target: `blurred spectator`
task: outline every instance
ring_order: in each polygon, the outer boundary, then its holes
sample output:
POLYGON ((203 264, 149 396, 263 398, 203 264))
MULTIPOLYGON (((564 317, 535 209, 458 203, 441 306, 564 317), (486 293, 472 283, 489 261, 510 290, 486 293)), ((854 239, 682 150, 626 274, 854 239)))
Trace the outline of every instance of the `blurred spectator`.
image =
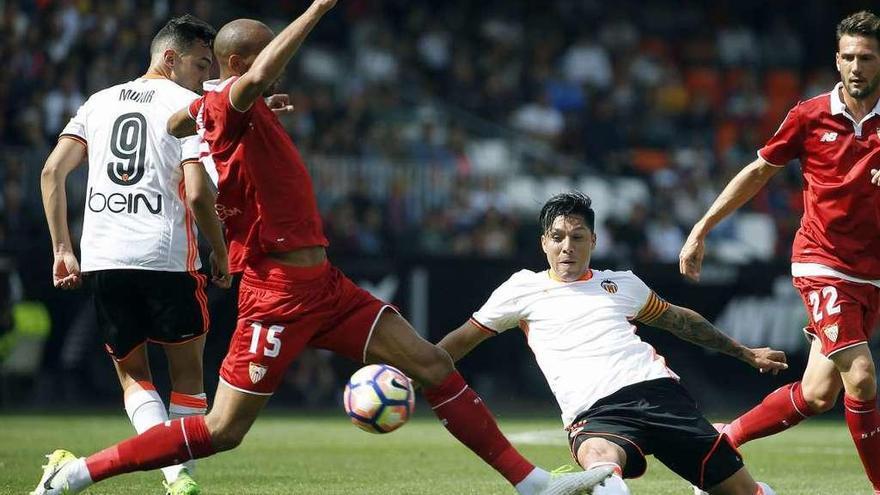
POLYGON ((721 28, 718 33, 718 54, 722 64, 730 66, 734 66, 755 65, 759 59, 760 51, 758 47, 758 42, 754 30, 745 25, 737 23, 721 28))
POLYGON ((552 142, 559 137, 564 127, 564 119, 562 113, 549 104, 549 96, 545 93, 541 93, 534 101, 525 104, 516 110, 511 119, 511 123, 515 128, 528 133, 536 137, 552 142))
POLYGON ((49 90, 43 101, 43 122, 45 133, 50 136, 57 135, 70 118, 75 115, 78 109, 85 101, 84 97, 77 87, 76 78, 74 72, 65 72, 61 77, 58 86, 49 90))
POLYGON ((685 238, 684 234, 681 228, 673 222, 671 213, 667 210, 660 208, 659 215, 652 220, 647 226, 646 235, 653 261, 664 263, 677 263, 680 249, 684 242, 685 238))
POLYGON ((476 237, 477 254, 487 257, 509 257, 513 255, 516 249, 514 236, 516 231, 511 224, 504 219, 497 209, 491 208, 486 213, 481 222, 481 225, 477 228, 476 237))
POLYGON ((562 73, 570 81, 587 85, 597 89, 607 89, 612 85, 613 67, 607 51, 604 47, 595 42, 591 33, 585 31, 577 41, 568 48, 562 58, 562 73))

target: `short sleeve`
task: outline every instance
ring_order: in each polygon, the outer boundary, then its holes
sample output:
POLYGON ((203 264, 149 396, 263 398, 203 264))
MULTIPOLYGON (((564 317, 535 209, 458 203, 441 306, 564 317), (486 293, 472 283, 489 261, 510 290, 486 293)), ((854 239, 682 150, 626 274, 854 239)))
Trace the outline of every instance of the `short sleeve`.
POLYGON ((192 135, 184 138, 180 140, 181 148, 181 163, 191 161, 198 160, 200 157, 200 148, 202 141, 199 135, 192 135))
POLYGON ((80 106, 75 115, 70 120, 60 133, 59 137, 66 137, 74 139, 80 142, 84 145, 87 145, 87 121, 86 116, 88 111, 87 109, 88 101, 80 106))
POLYGON ((629 314, 633 316, 629 319, 645 323, 650 323, 668 309, 669 303, 662 299, 641 280, 641 279, 631 272, 626 272, 628 276, 626 291, 631 305, 629 314))
POLYGON ((188 106, 188 112, 190 117, 194 120, 196 120, 199 112, 204 103, 205 97, 203 96, 198 98, 197 98, 191 102, 188 106))
POLYGON ((801 156, 803 145, 803 134, 801 130, 799 105, 791 109, 776 132, 758 153, 761 158, 770 164, 779 167, 784 166, 789 162, 801 156))
POLYGON ((222 142, 215 143, 222 147, 226 144, 225 140, 235 140, 247 125, 251 118, 253 106, 245 112, 241 112, 234 108, 230 99, 230 92, 235 80, 225 85, 221 91, 215 91, 207 92, 203 97, 204 101, 202 105, 203 119, 206 125, 210 125, 219 130, 215 138, 222 142))
POLYGON ((517 295, 516 285, 511 278, 495 290, 481 308, 471 316, 470 321, 482 329, 494 335, 517 326, 521 318, 521 310, 517 295))

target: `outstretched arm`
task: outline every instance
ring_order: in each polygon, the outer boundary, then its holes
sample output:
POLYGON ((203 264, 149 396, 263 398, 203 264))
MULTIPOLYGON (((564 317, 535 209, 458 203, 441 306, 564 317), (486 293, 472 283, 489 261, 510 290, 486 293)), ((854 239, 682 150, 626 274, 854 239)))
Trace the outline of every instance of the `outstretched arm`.
POLYGON ((724 189, 701 220, 697 222, 691 231, 680 253, 680 273, 693 280, 699 280, 701 266, 704 254, 704 241, 707 234, 721 221, 748 201, 782 168, 770 164, 760 157, 740 171, 724 189))
POLYGON ((441 348, 447 351, 455 363, 474 349, 479 344, 493 335, 480 328, 470 320, 469 320, 457 329, 446 335, 437 345, 441 348))
POLYGON ((261 51, 248 71, 235 81, 230 91, 230 100, 233 106, 240 111, 247 111, 251 106, 281 75, 285 67, 310 32, 325 13, 332 9, 337 0, 315 0, 304 13, 290 24, 280 33, 261 51))
POLYGON ((766 348, 751 349, 742 345, 723 333, 700 314, 690 309, 670 304, 666 310, 647 324, 666 330, 680 338, 709 349, 715 350, 739 359, 762 372, 769 371, 776 372, 787 369, 786 358, 784 352, 766 348))
POLYGON ((62 137, 47 159, 41 173, 41 190, 44 209, 51 237, 54 257, 53 266, 53 285, 58 288, 69 289, 79 286, 81 282, 80 267, 74 253, 67 220, 67 199, 65 185, 67 176, 84 161, 87 155, 85 145, 78 140, 62 137))

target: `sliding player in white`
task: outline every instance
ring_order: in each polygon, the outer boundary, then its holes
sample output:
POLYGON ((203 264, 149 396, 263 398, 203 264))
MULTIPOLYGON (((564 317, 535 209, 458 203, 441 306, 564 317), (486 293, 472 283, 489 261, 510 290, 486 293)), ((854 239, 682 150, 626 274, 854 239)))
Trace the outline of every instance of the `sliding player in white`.
POLYGON ((573 456, 584 469, 610 464, 617 474, 595 489, 593 495, 624 495, 630 493, 622 478, 640 476, 646 469, 645 455, 653 454, 676 473, 713 495, 768 495, 774 493, 766 484, 754 482, 735 449, 703 416, 675 373, 666 367, 664 359, 636 335, 633 320, 667 330, 678 337, 737 358, 762 371, 787 369, 784 353, 767 348, 749 349, 735 342, 694 311, 666 303, 631 272, 591 270, 588 262, 595 246, 594 217, 590 199, 581 193, 566 193, 552 197, 540 211, 541 241, 550 269, 539 272, 520 270, 494 291, 487 302, 466 323, 443 338, 439 344, 457 361, 486 339, 518 325, 522 329, 561 409, 573 456))
MULTIPOLYGON (((166 133, 167 120, 172 113, 199 97, 195 92, 208 77, 213 58, 212 45, 216 32, 208 23, 189 15, 170 20, 155 36, 151 45, 151 64, 144 77, 99 91, 90 97, 64 129, 44 167, 41 180, 44 207, 51 234, 54 254, 53 282, 56 287, 73 290, 84 282, 92 294, 106 348, 112 357, 123 389, 125 408, 136 431, 141 432, 174 417, 205 413, 207 404, 203 384, 202 355, 209 322, 205 290, 206 277, 201 274, 193 216, 211 245, 214 283, 229 287, 227 250, 214 206, 214 194, 205 171, 198 159, 198 139, 181 141, 166 133), (87 156, 89 167, 88 189, 81 243, 82 269, 73 251, 68 225, 65 179, 87 156), (148 340, 162 344, 169 362, 172 389, 168 413, 153 384, 145 344, 148 340)), ((200 489, 181 464, 163 469, 168 495, 196 495, 200 489)))

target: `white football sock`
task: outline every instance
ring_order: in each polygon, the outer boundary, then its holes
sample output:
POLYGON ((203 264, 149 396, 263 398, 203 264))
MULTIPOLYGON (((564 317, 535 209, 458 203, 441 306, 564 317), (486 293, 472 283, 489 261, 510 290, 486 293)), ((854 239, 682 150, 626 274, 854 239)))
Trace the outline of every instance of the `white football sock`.
POLYGON ((550 480, 550 473, 540 468, 536 467, 521 481, 514 486, 518 494, 523 495, 538 495, 547 485, 550 480))
MULTIPOLYGON (((132 424, 138 434, 140 434, 156 425, 163 423, 169 419, 163 402, 161 398, 155 390, 140 390, 125 395, 125 408, 132 424)), ((170 483, 176 480, 183 467, 182 465, 177 465, 173 466, 168 466, 161 469, 166 481, 170 483)))
POLYGON ((630 495, 631 493, 628 487, 622 478, 622 469, 618 464, 611 462, 595 462, 588 467, 589 470, 596 467, 607 466, 612 467, 614 470, 613 474, 601 485, 597 486, 593 489, 593 495, 630 495))
MULTIPOLYGON (((205 415, 207 411, 207 401, 205 393, 195 394, 185 394, 172 392, 168 412, 168 416, 171 420, 191 416, 205 415)), ((190 474, 194 474, 195 470, 195 460, 191 459, 182 464, 188 470, 190 474)))
POLYGON ((64 466, 59 474, 59 478, 64 480, 67 485, 68 489, 74 493, 78 493, 80 491, 93 484, 91 477, 86 464, 86 460, 83 456, 64 466))
POLYGON ((596 486, 593 490, 593 495, 630 495, 631 493, 623 479, 619 475, 615 473, 604 481, 603 485, 596 486))
POLYGON ((770 486, 765 483, 761 482, 757 482, 758 487, 759 485, 759 491, 755 494, 758 495, 776 495, 776 493, 770 486))

